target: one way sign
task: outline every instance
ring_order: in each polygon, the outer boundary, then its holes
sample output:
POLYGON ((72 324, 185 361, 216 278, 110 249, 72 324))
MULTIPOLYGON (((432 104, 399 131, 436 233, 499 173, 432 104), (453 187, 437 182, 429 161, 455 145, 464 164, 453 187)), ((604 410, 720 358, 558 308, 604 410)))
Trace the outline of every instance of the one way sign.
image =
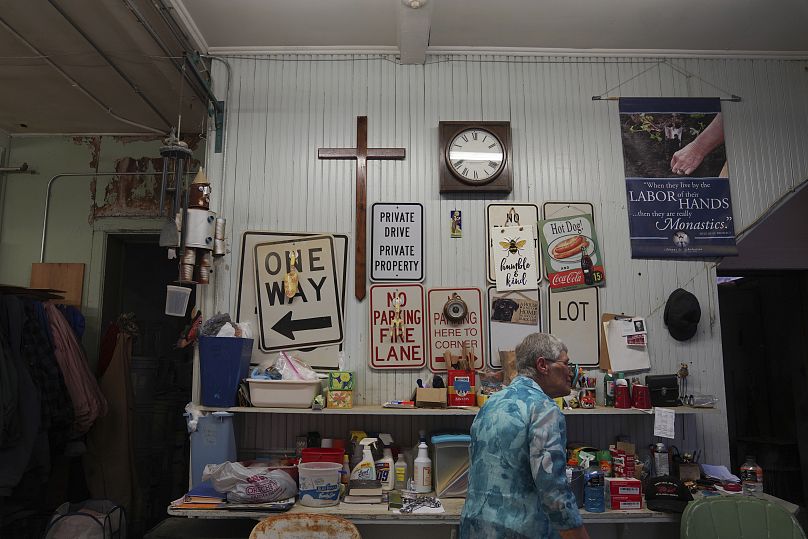
POLYGON ((339 300, 339 284, 332 236, 314 236, 287 240, 257 244, 254 249, 257 303, 260 328, 260 348, 266 352, 290 349, 297 349, 339 343, 343 341, 343 323, 339 300), (295 268, 298 274, 298 290, 292 298, 287 298, 284 289, 284 277, 291 269, 291 252, 296 252, 295 268))

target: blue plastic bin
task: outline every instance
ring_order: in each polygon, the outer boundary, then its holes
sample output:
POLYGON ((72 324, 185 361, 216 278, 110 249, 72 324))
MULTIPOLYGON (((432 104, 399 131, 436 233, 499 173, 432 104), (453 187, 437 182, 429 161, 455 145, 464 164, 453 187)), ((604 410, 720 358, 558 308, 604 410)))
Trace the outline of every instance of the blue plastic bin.
POLYGON ((201 395, 200 400, 202 405, 217 407, 231 407, 237 404, 237 393, 240 380, 246 378, 248 373, 253 345, 253 339, 247 339, 235 337, 209 337, 201 336, 199 342, 199 349, 201 380, 201 395))
POLYGON ((226 412, 214 412, 214 413, 200 417, 198 421, 196 430, 190 434, 191 448, 192 488, 198 486, 201 482, 202 472, 207 464, 220 464, 226 461, 235 462, 237 458, 237 454, 233 424, 233 414, 226 412))

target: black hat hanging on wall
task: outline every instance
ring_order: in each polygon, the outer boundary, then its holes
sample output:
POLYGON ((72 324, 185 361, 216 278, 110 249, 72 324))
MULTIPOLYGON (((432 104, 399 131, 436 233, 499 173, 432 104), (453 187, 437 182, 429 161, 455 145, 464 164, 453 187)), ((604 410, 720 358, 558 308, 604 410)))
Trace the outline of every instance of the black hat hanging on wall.
POLYGON ((690 339, 695 335, 701 315, 701 309, 697 298, 692 293, 680 288, 673 291, 670 295, 667 301, 664 312, 664 322, 671 336, 678 341, 685 341, 690 339))

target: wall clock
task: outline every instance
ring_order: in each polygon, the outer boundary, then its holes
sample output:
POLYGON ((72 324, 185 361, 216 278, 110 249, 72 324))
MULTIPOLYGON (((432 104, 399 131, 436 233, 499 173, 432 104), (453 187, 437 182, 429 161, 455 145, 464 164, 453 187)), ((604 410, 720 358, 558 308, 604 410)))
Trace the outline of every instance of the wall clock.
POLYGON ((439 122, 440 165, 440 193, 477 191, 509 193, 512 191, 510 122, 439 122))

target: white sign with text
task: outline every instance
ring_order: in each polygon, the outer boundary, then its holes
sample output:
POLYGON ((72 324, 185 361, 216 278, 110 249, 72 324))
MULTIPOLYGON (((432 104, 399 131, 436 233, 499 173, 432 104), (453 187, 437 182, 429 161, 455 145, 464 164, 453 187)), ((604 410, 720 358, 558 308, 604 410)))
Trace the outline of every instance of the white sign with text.
POLYGON ((370 367, 381 369, 415 369, 424 367, 426 363, 424 310, 424 291, 422 285, 418 283, 389 285, 371 285, 370 290, 370 367))
POLYGON ((371 263, 370 280, 375 281, 395 281, 420 282, 424 279, 423 256, 423 206, 418 203, 374 203, 371 212, 371 263))
POLYGON ((537 283, 539 272, 536 260, 534 241, 534 225, 525 225, 509 227, 498 227, 489 231, 492 239, 499 248, 495 257, 496 287, 498 291, 502 291, 537 289, 537 283))
POLYGON ((340 343, 343 339, 343 325, 333 236, 314 236, 287 241, 270 242, 256 245, 254 251, 257 302, 259 318, 260 348, 266 352, 340 343), (292 299, 286 296, 284 290, 284 277, 292 268, 289 255, 292 251, 296 253, 295 268, 298 274, 298 288, 292 299))

